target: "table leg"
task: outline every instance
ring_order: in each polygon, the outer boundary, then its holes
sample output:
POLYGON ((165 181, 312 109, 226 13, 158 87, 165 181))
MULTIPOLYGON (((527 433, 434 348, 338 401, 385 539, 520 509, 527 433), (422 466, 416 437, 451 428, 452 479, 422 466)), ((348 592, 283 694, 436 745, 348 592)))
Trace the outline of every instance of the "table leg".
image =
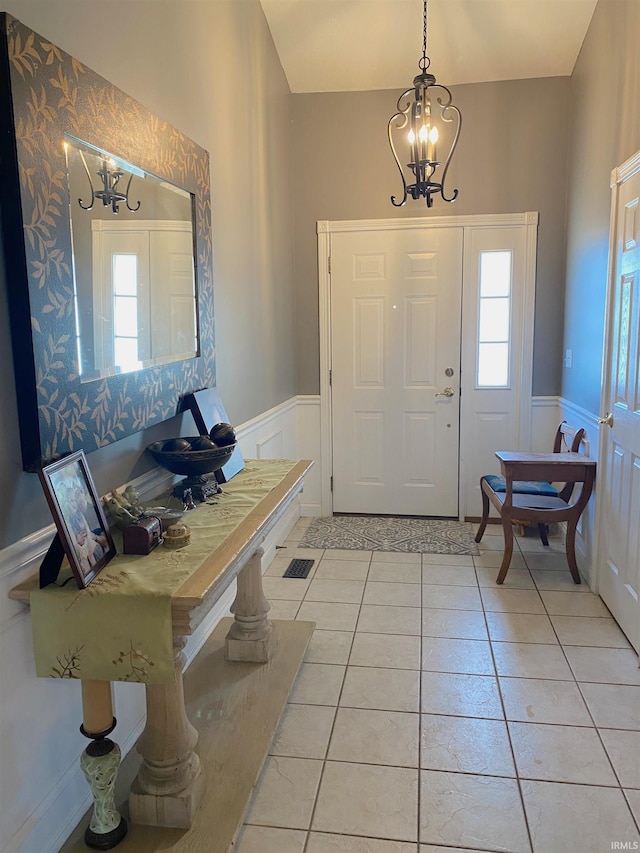
POLYGON ((243 661, 265 663, 269 658, 269 645, 272 632, 272 625, 267 616, 270 606, 263 592, 261 562, 263 551, 259 548, 254 555, 249 559, 237 577, 237 593, 231 609, 235 619, 226 637, 225 658, 230 661, 243 661))
POLYGON ((578 518, 567 521, 567 525, 565 541, 565 547, 567 560, 573 580, 575 584, 580 584, 581 580, 575 554, 575 542, 577 522, 578 518))
POLYGON ((85 843, 90 847, 101 850, 107 850, 116 846, 127 834, 127 822, 116 809, 114 797, 114 788, 121 757, 120 747, 106 736, 115 728, 116 722, 113 713, 111 683, 107 681, 96 681, 82 680, 83 721, 81 732, 92 741, 82 754, 80 764, 93 796, 94 807, 89 826, 85 832, 85 843))
POLYGON ((146 685, 147 719, 145 729, 137 745, 137 749, 144 759, 132 787, 129 802, 132 822, 167 827, 190 828, 201 793, 202 779, 199 759, 194 750, 199 735, 187 718, 184 701, 182 673, 185 661, 183 650, 187 637, 174 637, 175 669, 175 682, 171 684, 146 685))
POLYGON ((503 517, 502 521, 504 537, 504 552, 502 562, 497 579, 497 584, 502 584, 506 577, 511 561, 513 550, 513 529, 511 517, 503 517))

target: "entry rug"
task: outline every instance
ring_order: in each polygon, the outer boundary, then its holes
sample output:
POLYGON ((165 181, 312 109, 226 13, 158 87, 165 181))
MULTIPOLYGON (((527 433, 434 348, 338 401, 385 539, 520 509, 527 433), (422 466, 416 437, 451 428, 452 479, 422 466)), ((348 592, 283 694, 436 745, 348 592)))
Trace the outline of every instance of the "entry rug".
POLYGON ((300 543, 301 547, 311 548, 411 552, 460 555, 476 555, 480 552, 474 540, 472 524, 457 521, 421 518, 378 516, 333 516, 313 520, 300 543))

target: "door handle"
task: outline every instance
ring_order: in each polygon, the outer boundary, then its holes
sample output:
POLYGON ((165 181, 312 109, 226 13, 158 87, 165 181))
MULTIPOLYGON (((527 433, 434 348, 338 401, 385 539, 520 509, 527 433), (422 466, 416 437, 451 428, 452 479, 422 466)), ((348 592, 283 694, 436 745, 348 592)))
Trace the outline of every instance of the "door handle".
POLYGON ((613 427, 614 423, 614 418, 612 413, 607 413, 604 417, 598 418, 597 423, 600 424, 605 424, 611 428, 613 427))
POLYGON ((453 388, 449 386, 444 389, 443 392, 439 392, 435 394, 436 397, 443 396, 448 398, 453 397, 455 393, 453 388))

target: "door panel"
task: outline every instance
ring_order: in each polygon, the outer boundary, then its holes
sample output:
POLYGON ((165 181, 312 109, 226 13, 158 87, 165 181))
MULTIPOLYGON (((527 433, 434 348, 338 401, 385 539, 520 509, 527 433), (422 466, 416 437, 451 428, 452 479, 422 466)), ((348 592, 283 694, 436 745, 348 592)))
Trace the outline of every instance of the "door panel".
POLYGON ((331 235, 331 321, 334 511, 359 513, 458 516, 459 379, 462 266, 462 228, 350 232, 331 235), (453 396, 435 396, 447 386, 453 387, 453 396), (445 369, 453 368, 453 376, 446 376, 445 369))
POLYGON ((605 394, 608 412, 613 413, 613 426, 601 425, 603 431, 601 469, 604 474, 599 484, 601 546, 600 559, 599 592, 635 648, 640 652, 640 538, 638 522, 640 515, 640 260, 640 218, 638 214, 640 193, 640 171, 636 170, 615 189, 613 212, 616 218, 612 289, 610 341, 608 389, 605 394))

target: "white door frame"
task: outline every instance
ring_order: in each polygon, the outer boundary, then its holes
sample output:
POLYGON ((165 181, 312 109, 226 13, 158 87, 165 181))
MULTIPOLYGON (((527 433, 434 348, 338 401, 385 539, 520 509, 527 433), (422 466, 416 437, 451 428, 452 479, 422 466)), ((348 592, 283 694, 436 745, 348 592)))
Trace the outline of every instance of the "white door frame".
MULTIPOLYGON (((483 227, 526 226, 526 251, 523 290, 522 342, 523 346, 520 381, 521 395, 519 410, 519 449, 529 449, 531 437, 531 413, 537 229, 539 215, 536 211, 517 214, 471 215, 372 220, 334 221, 317 221, 318 249, 320 364, 320 434, 321 516, 331 516, 333 506, 331 485, 333 450, 330 376, 331 364, 331 305, 330 256, 331 234, 339 232, 422 229, 460 227, 464 229, 483 227)), ((460 466, 459 518, 465 517, 464 492, 465 474, 463 461, 460 466)), ((460 421, 466 416, 464 386, 460 409, 460 421)), ((460 457, 464 461, 463 433, 461 429, 460 457)), ((463 309, 462 328, 464 332, 466 318, 463 309)), ((463 241, 466 243, 466 229, 463 241)))
MULTIPOLYGON (((617 246, 618 204, 619 186, 640 170, 640 150, 622 164, 612 170, 610 182, 611 194, 611 202, 607 288, 605 308, 604 348, 603 353, 600 410, 601 417, 607 411, 611 390, 611 369, 613 338, 615 282, 617 258, 617 246)), ((595 566, 595 583, 594 590, 598 592, 603 570, 603 526, 606 522, 606 506, 596 491, 595 510, 595 534, 594 551, 596 555, 595 566)), ((598 432, 598 479, 606 483, 606 444, 608 440, 606 425, 600 425, 598 432)))

